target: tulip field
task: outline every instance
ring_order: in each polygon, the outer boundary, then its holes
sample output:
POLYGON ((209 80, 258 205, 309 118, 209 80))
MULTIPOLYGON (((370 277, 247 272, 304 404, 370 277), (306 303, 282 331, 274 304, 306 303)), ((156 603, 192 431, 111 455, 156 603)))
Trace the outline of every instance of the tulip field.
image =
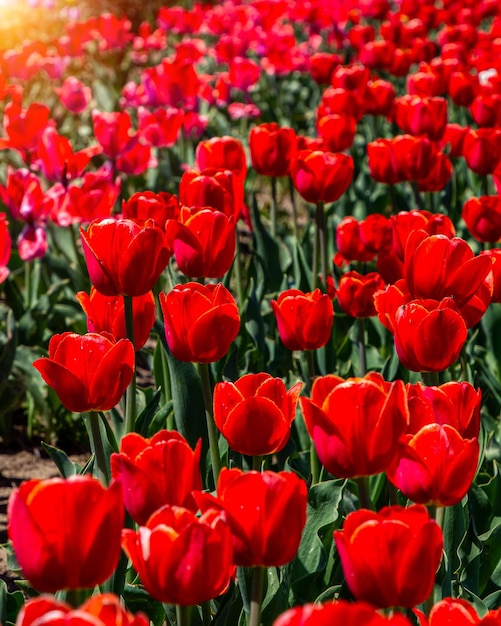
POLYGON ((0 24, 14 19, 0 53, 0 436, 5 448, 18 428, 52 460, 59 478, 32 477, 12 490, 7 507, 8 542, 3 546, 11 585, 0 579, 0 624, 22 626, 432 626, 501 625, 501 3, 497 0, 228 0, 217 2, 100 2, 69 0, 19 0, 0 4, 0 24), (83 466, 69 458, 77 441, 86 451, 83 466))

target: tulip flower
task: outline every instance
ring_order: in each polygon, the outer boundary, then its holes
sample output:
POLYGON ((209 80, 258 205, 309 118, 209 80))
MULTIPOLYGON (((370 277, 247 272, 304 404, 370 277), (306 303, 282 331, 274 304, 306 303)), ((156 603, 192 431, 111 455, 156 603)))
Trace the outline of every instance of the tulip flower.
POLYGON ((463 205, 462 216, 470 233, 480 242, 495 243, 501 239, 501 201, 499 196, 482 196, 469 198, 463 205))
POLYGON ((109 578, 118 564, 120 553, 120 536, 124 518, 121 488, 117 483, 106 490, 96 479, 89 476, 77 476, 67 479, 29 480, 12 492, 8 504, 8 534, 24 575, 38 591, 53 593, 63 589, 75 589, 93 587, 109 578))
POLYGON ((230 136, 223 136, 221 137, 216 137, 200 142, 197 146, 195 156, 196 167, 202 170, 213 168, 232 171, 237 178, 243 183, 245 180, 247 172, 247 161, 245 151, 242 142, 230 136))
POLYGON ((415 95, 408 94, 396 99, 394 105, 394 118, 395 122, 405 133, 416 136, 423 135, 427 136, 431 141, 436 141, 440 140, 445 131, 447 123, 447 99, 436 97, 426 98, 415 95))
POLYGON ((227 440, 232 449, 242 454, 253 456, 267 455, 280 451, 286 444, 289 439, 291 425, 295 417, 297 403, 302 383, 296 383, 288 392, 281 378, 275 378, 265 373, 243 375, 235 383, 227 382, 217 383, 214 390, 214 418, 216 425, 227 440))
POLYGON ((123 217, 140 223, 144 223, 148 220, 153 220, 158 226, 164 230, 167 219, 178 219, 180 211, 179 201, 175 195, 165 192, 155 193, 151 191, 142 191, 134 194, 128 200, 122 203, 122 211, 123 217))
POLYGON ((322 604, 308 604, 290 609, 281 615, 274 621, 273 626, 330 626, 336 624, 344 624, 348 626, 362 625, 367 626, 411 626, 412 622, 407 619, 403 614, 396 613, 392 616, 385 616, 378 613, 376 609, 368 603, 362 602, 351 603, 343 600, 322 604))
POLYGON ((356 119, 350 115, 344 114, 328 114, 320 118, 317 125, 318 129, 318 133, 323 140, 327 150, 333 153, 341 152, 351 147, 356 133, 356 119))
POLYGON ((217 499, 206 493, 194 494, 197 502, 203 511, 213 507, 224 511, 233 536, 234 556, 234 564, 244 566, 281 566, 291 561, 297 552, 306 518, 307 484, 295 474, 287 472, 254 471, 244 472, 238 469, 230 469, 223 468, 220 473, 217 488, 217 499))
POLYGON ((437 523, 429 517, 427 510, 424 506, 415 505, 405 509, 399 506, 384 507, 378 513, 363 509, 348 514, 342 529, 334 532, 334 537, 347 584, 355 599, 367 602, 381 608, 398 606, 411 608, 427 599, 433 589, 436 572, 441 561, 443 544, 442 532, 437 523))
POLYGON ((61 88, 55 90, 63 105, 71 112, 75 114, 83 113, 88 106, 92 97, 92 92, 90 87, 85 85, 74 76, 68 76, 63 82, 61 88))
POLYGON ((149 517, 158 509, 167 504, 183 507, 196 512, 197 508, 191 492, 202 489, 200 470, 201 443, 200 440, 194 452, 184 438, 176 431, 161 430, 150 439, 146 439, 136 433, 130 433, 124 436, 120 443, 120 453, 113 453, 110 460, 112 477, 121 484, 125 507, 135 522, 141 525, 145 525, 149 517))
POLYGON ((464 439, 451 425, 429 424, 420 429, 415 435, 408 434, 399 442, 396 461, 386 471, 389 480, 402 491, 405 496, 414 502, 421 504, 431 504, 435 506, 452 506, 461 501, 470 487, 477 471, 479 452, 478 438, 464 439))
POLYGON ((296 189, 305 200, 312 203, 329 203, 338 200, 348 188, 353 178, 354 166, 352 157, 344 154, 310 150, 300 150, 291 164, 291 175, 296 189))
POLYGON ((177 285, 167 294, 160 293, 160 301, 164 319, 166 339, 173 356, 181 361, 203 363, 210 363, 221 359, 228 351, 231 344, 237 336, 240 328, 240 318, 238 308, 231 294, 221 283, 205 285, 192 282, 182 285, 177 285))
POLYGON ((364 318, 377 315, 374 303, 374 294, 385 287, 385 283, 378 273, 372 272, 364 276, 355 271, 351 271, 344 274, 340 279, 336 295, 339 305, 344 312, 353 317, 360 318, 364 318))
POLYGON ((212 509, 206 511, 200 518, 185 508, 167 505, 161 508, 150 517, 145 526, 141 526, 137 532, 130 529, 124 529, 122 535, 122 546, 138 573, 145 588, 152 597, 162 602, 186 606, 200 604, 220 595, 228 585, 233 570, 232 563, 232 540, 230 530, 223 514, 212 509))
POLYGON ((119 401, 132 379, 134 370, 134 348, 130 340, 124 339, 117 341, 109 334, 89 333, 83 336, 69 332, 52 336, 49 345, 49 356, 37 359, 33 364, 47 384, 54 389, 61 402, 68 410, 77 412, 92 411, 106 411, 112 409, 119 401))
POLYGON ((320 460, 329 472, 338 478, 345 478, 374 475, 383 471, 394 461, 398 440, 405 432, 408 422, 408 414, 405 389, 402 381, 386 382, 379 374, 371 373, 362 378, 353 378, 345 380, 337 376, 331 375, 316 378, 311 388, 311 399, 305 397, 300 398, 301 407, 309 433, 313 440, 320 460))
POLYGON ((461 598, 445 598, 436 603, 431 609, 428 620, 428 626, 447 626, 451 624, 459 626, 468 626, 472 625, 487 626, 496 626, 500 623, 501 617, 501 609, 489 610, 480 618, 475 608, 468 602, 461 598))
POLYGON ((113 594, 107 593, 90 597, 80 608, 74 609, 64 602, 57 600, 51 596, 42 596, 28 600, 19 612, 16 622, 16 626, 39 626, 59 623, 68 626, 80 626, 84 624, 95 626, 115 626, 119 624, 123 626, 149 626, 149 620, 143 613, 132 615, 122 607, 119 597, 113 594))
POLYGON ((317 349, 325 345, 329 341, 334 320, 334 312, 331 300, 328 295, 321 293, 320 289, 307 293, 302 292, 296 289, 289 289, 279 294, 277 300, 272 300, 271 304, 277 323, 279 335, 286 348, 290 350, 308 350, 317 349))
POLYGON ((220 278, 230 269, 234 259, 236 243, 234 218, 209 207, 191 209, 183 206, 178 220, 168 220, 166 227, 166 237, 168 245, 173 251, 177 265, 183 274, 194 277, 220 278))
MULTIPOLYGON (((90 295, 85 292, 77 292, 76 297, 87 317, 87 328, 89 332, 98 333, 106 332, 110 334, 117 340, 127 338, 123 296, 107 296, 102 294, 92 286, 90 295)), ((139 351, 147 341, 156 318, 154 294, 150 292, 133 298, 132 306, 133 310, 134 342, 135 351, 139 351)))
POLYGON ((218 210, 229 216, 233 215, 237 221, 242 211, 244 190, 243 184, 234 173, 227 169, 220 169, 210 168, 201 171, 194 169, 186 170, 181 179, 179 187, 179 199, 183 205, 191 207, 210 207, 218 210))
POLYGON ((463 143, 463 155, 469 168, 477 174, 481 176, 485 176, 494 172, 500 160, 501 148, 501 129, 481 128, 475 130, 469 129, 464 138, 463 143))
POLYGON ((265 123, 252 128, 249 134, 249 145, 253 169, 259 174, 274 177, 280 177, 288 175, 290 168, 291 161, 295 156, 297 152, 297 141, 295 131, 290 128, 281 127, 276 123, 265 123))
POLYGON ((82 245, 91 281, 98 291, 105 295, 112 296, 120 295, 139 296, 151 291, 169 261, 171 254, 166 242, 163 230, 151 220, 147 220, 142 227, 132 220, 124 219, 110 219, 92 221, 86 232, 81 228, 82 245))

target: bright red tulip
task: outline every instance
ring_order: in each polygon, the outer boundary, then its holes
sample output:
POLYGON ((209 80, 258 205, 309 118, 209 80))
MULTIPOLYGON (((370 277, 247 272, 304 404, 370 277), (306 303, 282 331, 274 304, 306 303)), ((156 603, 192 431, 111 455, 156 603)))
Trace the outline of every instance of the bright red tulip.
POLYGON ((113 479, 121 483, 125 506, 134 521, 141 525, 145 525, 149 517, 158 509, 167 504, 187 508, 195 513, 197 508, 191 492, 202 489, 200 469, 201 441, 193 452, 184 438, 178 432, 161 430, 148 440, 134 432, 124 436, 120 443, 120 453, 111 454, 111 470, 113 479))
POLYGON ((354 117, 344 114, 329 114, 319 118, 317 126, 319 135, 322 139, 327 150, 333 153, 341 152, 351 147, 356 133, 356 121, 354 117))
POLYGON ((407 435, 399 442, 396 461, 386 471, 389 480, 402 491, 405 496, 414 502, 421 504, 430 504, 436 506, 452 506, 460 502, 469 489, 476 474, 479 455, 479 443, 477 438, 464 439, 452 425, 428 424, 413 435, 407 435))
POLYGON ((194 494, 202 511, 214 507, 224 511, 233 536, 234 560, 235 565, 272 567, 284 565, 293 559, 298 549, 303 528, 306 522, 307 487, 305 482, 295 474, 287 472, 255 471, 244 472, 238 469, 229 469, 223 468, 219 476, 217 488, 217 499, 206 493, 194 494))
POLYGON ((479 254, 488 256, 492 259, 494 259, 492 266, 493 284, 492 289, 493 287, 491 302, 496 303, 501 302, 501 248, 492 248, 492 249, 483 251, 479 254))
POLYGON ((353 317, 360 318, 370 317, 377 315, 374 303, 374 294, 385 287, 385 283, 378 273, 372 272, 366 275, 362 275, 354 271, 348 271, 340 278, 336 295, 339 305, 344 312, 353 317))
POLYGON ((465 222, 468 229, 475 239, 481 242, 495 243, 501 239, 501 200, 499 196, 482 196, 470 198, 463 204, 462 217, 465 222))
POLYGON ((77 609, 73 609, 71 606, 52 597, 44 595, 28 600, 21 609, 16 620, 16 626, 56 626, 56 624, 71 626, 115 626, 119 624, 123 626, 149 626, 149 619, 143 614, 139 613, 132 615, 122 607, 119 597, 108 593, 93 596, 77 609))
POLYGON ((322 294, 319 288, 309 293, 304 293, 296 289, 290 289, 279 294, 277 300, 272 300, 271 305, 277 321, 278 331, 281 339, 286 348, 290 350, 308 350, 317 349, 325 345, 330 340, 334 317, 334 312, 331 300, 327 294, 322 294))
POLYGON ((363 602, 348 602, 343 600, 322 604, 308 604, 288 610, 276 619, 272 626, 331 626, 335 624, 342 624, 346 626, 411 626, 411 622, 402 614, 397 613, 389 617, 382 615, 370 604, 363 602))
POLYGON ((501 619, 501 610, 490 610, 481 619, 473 606, 465 600, 461 598, 456 599, 450 598, 445 598, 434 605, 430 612, 427 626, 448 626, 453 624, 455 626, 471 626, 475 625, 488 626, 498 626, 501 619))
POLYGON ((166 242, 164 232, 153 220, 147 220, 142 226, 129 219, 109 219, 93 221, 86 231, 80 230, 83 249, 91 282, 100 293, 110 296, 122 295, 139 296, 151 291, 169 261, 171 254, 166 242))
POLYGON ((428 598, 434 586, 435 574, 441 561, 443 542, 441 528, 430 518, 425 506, 415 505, 405 509, 399 506, 384 507, 378 513, 363 509, 348 514, 342 530, 333 533, 348 587, 356 599, 368 602, 377 607, 413 607, 428 598))
POLYGON ((371 80, 367 83, 367 89, 365 93, 365 113, 371 115, 389 116, 392 110, 395 97, 395 89, 391 82, 379 79, 371 80))
POLYGON ((316 378, 311 388, 311 399, 304 397, 300 398, 301 407, 309 433, 314 442, 320 461, 331 474, 339 478, 374 475, 384 471, 394 461, 398 440, 406 431, 409 419, 404 385, 400 380, 389 384, 379 374, 371 373, 362 378, 353 378, 345 380, 335 375, 329 375, 316 378))
POLYGON ((348 188, 353 178, 354 166, 352 157, 341 153, 334 153, 317 150, 300 150, 291 164, 291 175, 295 186, 301 196, 310 203, 329 203, 338 200, 348 188))
MULTIPOLYGON (((100 333, 105 332, 110 334, 117 340, 127 338, 125 322, 124 301, 123 296, 104 296, 92 286, 90 295, 85 292, 77 292, 76 297, 87 317, 87 331, 94 333, 100 333)), ((135 350, 139 351, 147 341, 156 318, 154 293, 150 292, 142 296, 134 297, 132 305, 133 311, 134 345, 135 350)))
POLYGON ((296 383, 288 392, 281 378, 275 378, 265 373, 243 375, 235 383, 227 382, 217 383, 214 389, 214 418, 216 425, 227 440, 232 449, 242 454, 253 456, 267 455, 280 451, 289 440, 291 425, 295 417, 298 398, 303 383, 296 383))
POLYGON ((405 95, 395 100, 394 107, 394 119, 396 123, 405 133, 417 136, 424 135, 433 141, 437 141, 441 139, 445 131, 447 123, 447 100, 444 98, 425 98, 415 95, 405 95))
POLYGON ((229 170, 233 172, 242 183, 245 180, 247 172, 247 164, 245 152, 242 142, 230 136, 224 136, 222 137, 214 137, 208 140, 200 142, 197 146, 195 157, 196 167, 201 170, 212 168, 217 169, 229 170))
POLYGON ((236 242, 234 217, 208 207, 191 209, 182 206, 178 220, 168 220, 166 227, 166 238, 168 245, 173 251, 176 262, 181 272, 187 276, 197 277, 220 278, 231 268, 235 255, 236 242))
POLYGON ((297 140, 295 131, 290 128, 281 127, 276 123, 266 123, 252 128, 249 134, 249 144, 252 166, 257 173, 268 176, 277 177, 285 176, 289 174, 291 161, 297 154, 297 140))
POLYGON ((123 217, 140 223, 144 223, 148 220, 153 220, 161 228, 165 231, 165 224, 168 219, 178 219, 180 212, 179 202, 176 195, 164 192, 155 193, 151 191, 143 191, 133 194, 128 201, 122 202, 122 211, 123 217))
POLYGON ((233 570, 232 563, 232 540, 229 526, 226 522, 224 514, 212 509, 207 510, 200 518, 186 508, 166 505, 151 516, 145 526, 141 526, 137 532, 130 529, 123 529, 122 546, 138 573, 145 588, 152 597, 162 602, 187 606, 200 604, 220 595, 228 585, 233 570))
POLYGON ((134 347, 128 339, 115 340, 111 335, 106 334, 89 333, 83 336, 69 332, 52 336, 49 345, 49 357, 38 358, 33 364, 47 384, 54 389, 61 402, 68 410, 77 412, 92 411, 106 411, 112 409, 119 401, 132 379, 134 371, 134 347))
POLYGON ((66 480, 60 479, 32 480, 25 482, 10 495, 8 506, 8 533, 24 575, 39 591, 54 593, 58 590, 93 587, 105 581, 114 572, 120 557, 120 538, 124 517, 124 513, 121 489, 117 484, 105 489, 98 480, 87 476, 76 476, 66 480))
POLYGON ((177 285, 167 294, 160 293, 160 301, 163 314, 167 343, 174 357, 181 361, 205 363, 215 362, 227 354, 231 344, 237 336, 240 328, 240 318, 238 308, 231 294, 221 283, 205 285, 198 283, 190 282, 183 285, 177 285))
POLYGON ((189 207, 209 207, 217 209, 229 216, 233 215, 236 221, 240 217, 243 205, 243 184, 234 173, 228 170, 211 169, 201 171, 193 169, 185 171, 181 179, 179 187, 179 199, 182 204, 189 207))
POLYGON ((490 174, 494 172, 500 160, 501 150, 501 129, 481 128, 475 130, 469 129, 464 138, 463 143, 463 155, 469 168, 477 174, 483 176, 490 174))

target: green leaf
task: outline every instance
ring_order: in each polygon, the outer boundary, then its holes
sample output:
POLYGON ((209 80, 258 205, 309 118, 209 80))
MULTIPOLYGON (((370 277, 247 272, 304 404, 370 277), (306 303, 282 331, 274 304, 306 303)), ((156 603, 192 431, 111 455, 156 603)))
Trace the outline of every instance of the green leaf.
POLYGON ((47 453, 53 462, 54 462, 63 478, 68 478, 77 474, 78 474, 78 470, 76 466, 69 458, 67 454, 63 451, 42 441, 41 443, 42 447, 47 453))
POLYGON ((166 615, 163 604, 159 601, 153 600, 143 587, 138 586, 138 585, 126 584, 124 589, 123 596, 126 603, 127 607, 132 613, 136 613, 140 611, 146 614, 154 626, 161 626, 164 622, 166 615))
POLYGON ((9 624, 13 624, 16 622, 18 614, 24 604, 25 600, 22 592, 18 590, 13 592, 8 592, 8 588, 4 580, 0 579, 0 623, 5 625, 9 624))

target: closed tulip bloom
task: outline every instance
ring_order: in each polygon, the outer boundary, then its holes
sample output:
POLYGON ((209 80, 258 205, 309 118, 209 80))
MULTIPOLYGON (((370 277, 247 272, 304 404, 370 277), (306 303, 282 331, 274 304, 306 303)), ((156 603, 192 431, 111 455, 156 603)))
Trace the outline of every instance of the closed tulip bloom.
POLYGON ((385 283, 378 273, 372 272, 366 275, 362 275, 355 271, 351 271, 345 273, 340 279, 336 294, 338 302, 342 310, 349 315, 356 318, 364 318, 377 315, 374 303, 374 294, 385 287, 385 283))
POLYGON ((134 371, 134 346, 127 338, 117 341, 109 334, 88 333, 84 335, 67 332, 52 337, 48 347, 49 356, 37 359, 33 364, 47 384, 54 389, 61 402, 68 410, 77 412, 92 411, 106 411, 112 409, 119 401, 132 379, 134 371))
POLYGON ((308 431, 314 442, 320 461, 331 474, 339 478, 347 478, 373 475, 384 471, 395 459, 397 442, 405 432, 408 424, 408 413, 405 388, 402 381, 386 382, 379 373, 371 373, 362 378, 353 378, 345 380, 335 375, 329 375, 316 378, 311 388, 311 398, 301 397, 300 402, 308 431))
POLYGON ((149 620, 146 615, 139 613, 134 616, 122 607, 119 597, 109 593, 92 596, 82 605, 75 610, 69 605, 50 596, 42 596, 28 600, 21 609, 16 620, 16 626, 54 626, 58 624, 69 626, 115 626, 119 624, 123 626, 149 626, 149 620))
POLYGON ((90 87, 83 84, 80 80, 73 76, 68 76, 62 84, 61 88, 55 90, 63 105, 71 112, 75 114, 81 113, 89 106, 92 96, 92 92, 90 87))
POLYGON ((216 425, 227 440, 232 449, 242 454, 253 456, 267 455, 280 451, 289 440, 291 425, 295 417, 297 403, 302 383, 296 383, 288 392, 281 378, 275 378, 265 373, 243 375, 235 383, 227 382, 217 383, 214 389, 214 418, 216 425))
POLYGON ((356 133, 356 119, 350 115, 344 114, 328 114, 320 118, 317 125, 319 135, 323 138, 324 144, 329 151, 334 153, 342 151, 351 147, 356 133))
POLYGON ((306 350, 317 349, 325 345, 329 341, 334 320, 334 312, 331 300, 327 294, 322 294, 319 288, 311 292, 305 293, 295 289, 289 289, 279 294, 277 300, 272 300, 271 305, 277 321, 278 331, 283 344, 290 350, 306 350))
POLYGON ((440 140, 445 131, 447 123, 447 99, 438 97, 432 98, 425 98, 415 95, 408 94, 396 99, 394 105, 394 119, 397 125, 406 133, 413 135, 426 135, 430 140, 435 141, 440 140))
POLYGON ((409 434, 399 442, 396 461, 386 472, 390 481, 401 490, 406 497, 416 503, 438 506, 452 506, 460 502, 469 489, 476 474, 479 455, 479 444, 477 438, 465 439, 450 425, 428 424, 413 435, 409 434))
POLYGON ((253 169, 259 174, 276 177, 281 177, 289 174, 291 160, 297 155, 297 138, 294 130, 290 128, 281 127, 276 123, 265 123, 252 128, 249 134, 249 145, 253 169))
POLYGON ((176 359, 187 362, 207 363, 214 362, 224 357, 238 334, 240 327, 240 318, 237 305, 231 294, 221 283, 205 285, 192 282, 182 285, 177 285, 167 294, 160 293, 160 301, 164 319, 166 338, 169 348, 176 359))
POLYGON ((182 204, 191 207, 210 207, 218 210, 229 216, 233 215, 236 221, 240 217, 243 205, 244 188, 243 184, 231 170, 210 168, 202 171, 194 169, 186 170, 181 179, 179 187, 179 197, 182 204))
POLYGON ((479 197, 473 197, 469 199, 463 204, 462 217, 465 222, 468 229, 475 239, 481 242, 494 243, 498 242, 501 238, 501 200, 499 196, 483 196, 479 197))
POLYGON ((200 277, 217 278, 223 276, 230 268, 234 260, 236 243, 234 217, 208 207, 198 209, 182 207, 178 220, 169 220, 166 225, 166 237, 169 247, 173 250, 176 263, 183 274, 192 277, 200 277))
POLYGON ((463 155, 469 168, 477 174, 481 176, 485 176, 494 172, 500 160, 501 148, 501 129, 481 128, 475 130, 470 128, 465 135, 463 142, 463 155))
POLYGON ((157 225, 163 229, 165 228, 165 224, 168 219, 178 219, 180 211, 179 201, 176 195, 165 192, 156 193, 147 190, 135 193, 126 201, 122 201, 122 211, 123 217, 140 223, 144 223, 148 220, 154 220, 157 225))
POLYGON ((52 593, 64 589, 75 589, 93 587, 109 578, 118 564, 120 553, 120 537, 124 516, 122 493, 118 483, 105 490, 98 480, 88 476, 76 476, 66 480, 62 479, 32 480, 25 482, 10 495, 8 506, 8 534, 24 575, 37 590, 52 593))
MULTIPOLYGON (((117 340, 127 338, 123 296, 105 296, 92 287, 89 295, 85 292, 77 292, 76 297, 87 317, 87 331, 98 333, 105 332, 109 333, 117 340)), ((134 347, 136 351, 140 350, 147 341, 156 318, 155 300, 152 291, 144 295, 133 298, 134 347)))
POLYGON ((81 230, 82 245, 91 282, 102 294, 110 296, 122 295, 139 296, 151 291, 169 261, 171 253, 166 243, 164 232, 153 220, 147 220, 142 227, 130 219, 116 219, 95 220, 89 226, 87 231, 81 230))
POLYGON ((221 137, 216 137, 200 142, 197 146, 195 156, 196 166, 201 170, 212 168, 227 170, 232 171, 240 181, 244 182, 247 172, 247 163, 245 151, 241 141, 231 136, 223 136, 221 137))
POLYGON ((347 584, 351 592, 357 600, 366 601, 377 607, 412 607, 425 601, 429 596, 434 586, 435 576, 442 557, 443 539, 441 530, 437 523, 430 518, 426 508, 420 505, 415 505, 406 509, 396 506, 385 507, 377 513, 364 509, 350 513, 347 517, 342 530, 334 531, 334 537, 347 584))
POLYGON ((453 299, 445 298, 440 301, 432 300, 414 300, 402 305, 397 309, 392 323, 394 335, 396 352, 403 366, 412 371, 422 371, 439 372, 445 370, 457 360, 466 341, 468 332, 464 319, 458 310, 453 299))
POLYGON ((475 625, 486 626, 498 626, 501 619, 501 609, 487 611, 481 619, 474 607, 468 602, 461 598, 446 598, 436 603, 431 609, 428 621, 428 626, 448 626, 454 624, 454 626, 471 626, 475 625))
POLYGON ((137 571, 146 590, 155 599, 165 603, 182 605, 186 606, 200 604, 220 595, 228 585, 233 570, 232 563, 232 540, 230 530, 223 514, 212 509, 207 511, 199 518, 189 510, 179 507, 166 505, 151 516, 145 526, 141 526, 137 532, 130 529, 123 529, 122 546, 137 571))
POLYGON ((120 443, 120 452, 111 454, 111 471, 113 479, 121 483, 125 507, 135 522, 141 525, 145 525, 149 517, 157 510, 166 504, 180 506, 196 512, 197 508, 191 492, 202 488, 200 469, 201 441, 193 451, 182 435, 175 431, 161 430, 148 440, 136 433, 125 434, 120 443))
POLYGON ((335 624, 342 624, 346 626, 411 626, 411 622, 402 614, 396 613, 392 616, 381 615, 372 605, 364 602, 350 602, 343 600, 323 604, 308 604, 288 610, 276 619, 272 626, 331 626, 335 624))
POLYGON ((334 153, 317 150, 301 150, 291 164, 291 175, 296 189, 305 200, 312 203, 329 203, 338 200, 348 188, 353 178, 354 166, 352 157, 341 153, 334 153))
POLYGON ((244 472, 238 469, 229 469, 223 468, 219 476, 217 488, 217 499, 206 493, 194 494, 202 511, 214 506, 224 511, 232 533, 234 550, 234 564, 244 566, 260 566, 271 567, 284 565, 293 559, 298 549, 306 519, 307 491, 306 483, 295 474, 287 472, 255 471, 244 472))

